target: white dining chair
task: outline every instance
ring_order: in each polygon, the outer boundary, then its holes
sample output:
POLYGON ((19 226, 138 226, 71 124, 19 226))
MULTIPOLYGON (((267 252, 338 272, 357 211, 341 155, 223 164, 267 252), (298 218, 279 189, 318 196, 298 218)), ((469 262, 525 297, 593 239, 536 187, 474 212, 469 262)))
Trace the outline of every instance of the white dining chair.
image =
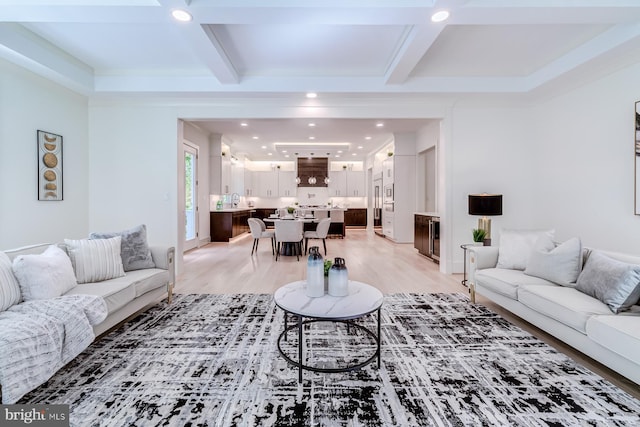
POLYGON ((267 231, 265 223, 261 220, 256 218, 249 218, 248 222, 251 234, 254 239, 251 255, 257 252, 259 241, 259 239, 264 238, 271 238, 272 254, 275 254, 275 232, 272 230, 267 231))
POLYGON ((327 255, 326 243, 326 239, 332 219, 330 218, 324 218, 318 222, 317 226, 315 231, 305 231, 303 235, 305 242, 305 255, 307 252, 309 239, 321 239, 323 244, 325 255, 327 255))
POLYGON ((302 253, 303 227, 303 222, 295 220, 280 220, 275 222, 275 240, 277 245, 276 252, 276 260, 277 262, 281 249, 281 243, 288 245, 292 245, 296 253, 297 259, 299 262, 299 258, 302 253))

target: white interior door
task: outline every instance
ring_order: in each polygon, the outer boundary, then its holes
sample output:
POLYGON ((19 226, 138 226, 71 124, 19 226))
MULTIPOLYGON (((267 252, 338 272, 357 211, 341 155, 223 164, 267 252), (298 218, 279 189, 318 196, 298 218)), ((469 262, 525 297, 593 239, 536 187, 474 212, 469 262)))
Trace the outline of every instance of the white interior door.
POLYGON ((198 181, 197 177, 198 163, 198 148, 184 142, 183 146, 184 170, 185 174, 184 179, 184 192, 185 196, 184 207, 184 217, 185 235, 184 249, 185 251, 198 247, 198 181))

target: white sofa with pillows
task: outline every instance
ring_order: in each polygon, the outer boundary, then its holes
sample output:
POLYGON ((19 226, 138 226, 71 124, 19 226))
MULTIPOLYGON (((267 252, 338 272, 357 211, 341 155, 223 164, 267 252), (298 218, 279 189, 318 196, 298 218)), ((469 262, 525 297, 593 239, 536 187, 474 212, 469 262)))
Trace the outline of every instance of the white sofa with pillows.
POLYGON ((92 233, 88 239, 77 240, 65 239, 64 243, 42 244, 0 252, 0 390, 3 404, 15 403, 26 393, 46 381, 59 369, 83 351, 96 337, 149 305, 167 297, 170 303, 175 276, 174 248, 148 246, 145 225, 114 233, 92 233))
POLYGON ((502 230, 500 240, 500 246, 481 246, 469 247, 469 282, 473 301, 476 292, 489 299, 636 383, 640 383, 640 257, 582 247, 579 238, 573 238, 559 244, 553 241, 553 231, 502 230))

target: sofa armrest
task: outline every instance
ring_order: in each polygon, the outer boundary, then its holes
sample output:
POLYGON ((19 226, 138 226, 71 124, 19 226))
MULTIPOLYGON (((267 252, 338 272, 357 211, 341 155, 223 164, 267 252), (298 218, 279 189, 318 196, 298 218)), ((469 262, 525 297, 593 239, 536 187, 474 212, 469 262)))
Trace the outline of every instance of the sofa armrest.
POLYGON ((154 262, 157 268, 164 269, 169 271, 170 279, 167 287, 168 297, 168 303, 171 303, 173 290, 175 283, 175 247, 157 246, 150 246, 149 248, 154 262))
POLYGON ((498 257, 498 246, 474 246, 472 247, 468 247, 469 269, 468 276, 470 281, 475 284, 475 272, 480 269, 493 268, 497 265, 498 257))

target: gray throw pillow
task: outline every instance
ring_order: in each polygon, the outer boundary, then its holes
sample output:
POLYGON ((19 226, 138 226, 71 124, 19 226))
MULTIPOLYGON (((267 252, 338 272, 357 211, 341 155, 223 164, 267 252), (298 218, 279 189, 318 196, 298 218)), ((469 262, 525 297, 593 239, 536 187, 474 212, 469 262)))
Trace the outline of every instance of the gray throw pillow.
POLYGON ((523 273, 545 279, 562 286, 574 287, 582 267, 582 247, 580 239, 576 237, 570 239, 556 246, 550 237, 545 235, 540 237, 533 250, 529 258, 527 267, 523 273))
POLYGON ((613 259, 597 251, 593 251, 589 256, 583 270, 578 278, 576 289, 605 303, 615 314, 627 310, 633 305, 637 303, 640 297, 640 265, 630 264, 613 259))
POLYGON ((91 233, 89 239, 106 239, 118 236, 122 236, 121 247, 121 255, 124 272, 155 267, 148 245, 147 240, 146 226, 143 224, 133 228, 119 232, 99 233, 91 233))

